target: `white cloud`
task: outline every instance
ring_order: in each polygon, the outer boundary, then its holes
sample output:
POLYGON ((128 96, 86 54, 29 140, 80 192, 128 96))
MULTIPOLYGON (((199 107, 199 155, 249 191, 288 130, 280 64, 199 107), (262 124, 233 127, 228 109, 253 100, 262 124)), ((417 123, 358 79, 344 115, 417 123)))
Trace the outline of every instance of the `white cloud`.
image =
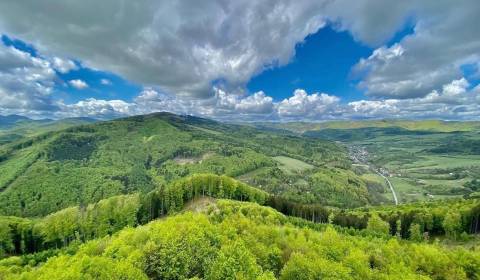
POLYGON ((103 79, 100 80, 100 83, 103 85, 112 85, 112 82, 108 79, 103 78, 103 79))
POLYGON ((356 101, 348 103, 343 115, 346 118, 429 118, 452 119, 480 119, 480 100, 475 88, 470 91, 468 90, 469 84, 465 77, 451 82, 442 86, 442 91, 433 91, 424 97, 404 99, 366 100, 356 101))
POLYGON ((325 9, 325 13, 329 19, 337 24, 337 28, 341 30, 347 30, 351 32, 357 40, 364 42, 370 45, 375 46, 383 43, 394 35, 396 31, 403 26, 407 17, 416 11, 419 2, 424 3, 430 3, 433 1, 423 1, 407 0, 400 1, 392 0, 335 0, 329 2, 325 9))
MULTIPOLYGON (((106 0, 101 2, 90 0, 80 2, 71 0, 59 1, 47 0, 40 3, 20 1, 0 1, 0 27, 3 32, 35 44, 41 53, 60 55, 35 57, 26 52, 0 45, 0 111, 52 112, 65 115, 67 109, 90 115, 125 115, 162 110, 199 115, 221 119, 249 118, 318 120, 327 118, 370 117, 419 117, 478 118, 480 95, 478 86, 472 90, 461 69, 464 64, 480 65, 480 30, 477 26, 480 6, 476 0, 449 1, 343 0, 295 0, 237 1, 214 0, 207 3, 196 3, 185 0, 173 2, 148 0, 139 2, 106 0), (307 93, 302 90, 295 91, 291 97, 278 102, 262 91, 246 95, 245 83, 253 76, 267 68, 287 64, 294 55, 295 45, 303 41, 305 37, 323 27, 327 22, 339 30, 347 30, 359 41, 376 48, 370 56, 358 62, 354 70, 368 99, 342 104, 337 96, 324 93, 307 93), (78 67, 74 61, 60 57, 75 58, 91 68, 113 72, 146 87, 133 102, 91 99, 68 105, 52 100, 52 92, 57 79, 56 72, 66 73, 78 67), (383 45, 407 24, 414 25, 414 32, 392 45, 383 45), (61 9, 62 13, 52 13, 52 8, 61 9)), ((80 89, 88 86, 83 80, 71 80, 69 84, 80 89)), ((105 79, 99 82, 106 86, 110 82, 105 79)))
POLYGON ((443 86, 443 95, 451 97, 455 97, 466 92, 469 85, 470 85, 468 81, 463 77, 461 79, 452 81, 452 82, 443 86))
POLYGON ((60 57, 54 57, 52 60, 53 66, 55 69, 61 73, 67 73, 71 71, 71 70, 75 70, 78 69, 77 65, 71 60, 59 58, 60 57))
POLYGON ((138 114, 135 110, 136 104, 126 102, 122 100, 99 100, 92 98, 88 98, 90 99, 83 100, 73 104, 60 104, 61 110, 55 113, 57 117, 82 117, 86 116, 98 118, 112 118, 131 115, 138 114))
POLYGON ((88 84, 84 81, 79 79, 69 80, 69 84, 73 87, 80 90, 87 88, 88 88, 88 84))
POLYGON ((316 93, 308 94, 305 90, 299 89, 295 90, 292 96, 277 102, 263 92, 257 92, 248 96, 231 94, 215 87, 215 95, 207 99, 200 99, 184 98, 159 92, 153 88, 145 88, 131 103, 120 100, 108 100, 88 99, 72 104, 59 103, 60 109, 54 115, 58 117, 75 116, 87 116, 99 118, 110 118, 163 111, 181 114, 186 114, 228 121, 256 121, 261 120, 292 121, 296 120, 315 121, 338 119, 395 118, 411 118, 472 119, 480 119, 480 86, 468 91, 469 84, 466 79, 462 78, 443 85, 442 91, 434 91, 425 97, 404 99, 366 100, 354 101, 344 104, 339 97, 324 93, 316 93))
POLYGON ((211 81, 224 80, 232 87, 243 86, 252 76, 273 65, 282 65, 288 63, 294 54, 296 44, 325 25, 325 21, 321 18, 322 9, 327 1, 308 1, 283 0, 252 1, 246 0, 231 1, 217 0, 199 3, 186 0, 173 2, 149 0, 139 2, 110 0, 100 1, 89 0, 80 2, 67 0, 61 2, 49 0, 41 3, 28 3, 21 1, 0 2, 0 25, 3 31, 13 36, 36 44, 42 51, 64 54, 80 60, 86 66, 115 73, 137 83, 159 87, 165 92, 184 96, 211 97, 212 93, 211 81), (60 9, 62 13, 51 13, 60 9))
POLYGON ((36 110, 55 110, 55 105, 50 97, 56 76, 51 64, 49 61, 39 58, 34 57, 27 53, 0 43, 0 111, 6 111, 17 110, 21 111, 36 110))
POLYGON ((252 114, 268 114, 272 112, 273 108, 273 98, 265 95, 264 91, 260 91, 243 99, 241 99, 239 103, 237 103, 235 108, 237 112, 252 114))
POLYGON ((164 111, 168 111, 181 114, 191 114, 220 119, 227 118, 233 118, 240 115, 246 118, 255 116, 260 118, 264 115, 267 116, 274 111, 273 97, 266 96, 264 92, 257 92, 248 96, 242 96, 228 93, 221 89, 215 88, 215 94, 213 97, 206 99, 183 98, 158 92, 151 88, 145 88, 134 101, 138 107, 145 112, 164 111))
POLYGON ((340 99, 335 96, 329 95, 325 93, 315 93, 308 95, 303 89, 296 89, 292 97, 285 99, 278 104, 278 113, 280 117, 284 117, 313 119, 317 118, 321 119, 334 112, 335 108, 338 106, 340 99))
POLYGON ((375 50, 369 58, 360 60, 355 69, 356 74, 360 73, 362 80, 360 84, 361 88, 365 89, 368 96, 379 99, 386 98, 410 98, 423 97, 435 90, 440 90, 443 85, 463 76, 461 66, 467 64, 478 64, 480 60, 480 29, 477 28, 480 5, 477 0, 449 1, 379 1, 371 1, 359 0, 346 10, 352 13, 344 12, 341 20, 349 23, 343 27, 348 29, 361 40, 380 43, 393 34, 410 18, 415 25, 413 33, 403 38, 396 44, 390 47, 383 46, 375 50), (379 40, 370 38, 377 28, 384 29, 385 23, 388 36, 381 35, 379 40), (355 12, 353 6, 361 6, 355 12), (389 22, 392 22, 392 28, 388 28, 389 22), (366 9, 374 6, 372 10, 366 9), (401 52, 395 51, 401 48, 401 52))

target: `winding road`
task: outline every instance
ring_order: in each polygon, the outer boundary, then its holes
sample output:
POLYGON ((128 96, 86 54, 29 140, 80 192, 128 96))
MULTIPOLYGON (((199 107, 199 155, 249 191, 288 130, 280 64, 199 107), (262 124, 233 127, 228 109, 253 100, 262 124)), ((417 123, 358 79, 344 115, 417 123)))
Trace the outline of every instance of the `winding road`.
POLYGON ((383 174, 376 168, 369 163, 367 158, 368 152, 363 147, 359 146, 355 146, 351 145, 353 146, 348 146, 349 154, 351 158, 354 162, 357 162, 368 166, 368 168, 383 178, 387 183, 392 193, 395 204, 396 205, 398 205, 398 199, 394 188, 393 185, 388 178, 388 177, 383 174))
POLYGON ((392 193, 394 199, 395 205, 398 205, 398 201, 397 196, 392 184, 388 178, 381 173, 376 170, 372 168, 374 171, 386 181, 392 193))

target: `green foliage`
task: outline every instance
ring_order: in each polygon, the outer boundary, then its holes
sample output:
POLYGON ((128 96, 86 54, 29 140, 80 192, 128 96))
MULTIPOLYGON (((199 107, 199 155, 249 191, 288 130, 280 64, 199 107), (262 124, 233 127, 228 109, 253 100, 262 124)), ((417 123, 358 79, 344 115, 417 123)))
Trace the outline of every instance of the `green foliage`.
POLYGON ((411 226, 415 224, 419 226, 422 235, 425 233, 431 236, 441 236, 445 234, 453 238, 459 235, 463 232, 474 234, 480 232, 480 201, 472 199, 470 200, 442 201, 426 203, 407 204, 396 206, 390 206, 362 208, 335 213, 334 223, 344 227, 352 227, 357 229, 361 229, 365 228, 364 220, 367 215, 378 215, 383 220, 389 223, 390 233, 392 235, 399 234, 399 236, 405 239, 410 238, 411 226))
POLYGON ((362 206, 368 203, 369 197, 365 182, 363 181, 351 171, 336 169, 322 169, 315 173, 311 178, 313 189, 317 197, 317 201, 321 204, 327 204, 340 207, 355 207, 362 206))
POLYGON ((422 226, 416 223, 412 223, 409 230, 410 236, 410 240, 414 241, 419 242, 423 240, 423 233, 422 226))
POLYGON ((480 252, 459 248, 449 249, 433 244, 418 244, 399 241, 395 239, 367 238, 342 234, 331 227, 316 230, 292 225, 289 220, 274 210, 253 204, 220 200, 200 213, 194 214, 189 212, 153 222, 136 228, 127 228, 112 236, 88 242, 69 254, 62 253, 55 257, 50 257, 43 265, 34 267, 23 264, 18 259, 12 258, 0 261, 0 278, 5 279, 191 279, 477 279, 480 275, 480 252))
MULTIPOLYGON (((480 277, 480 256, 477 249, 468 250, 452 246, 448 248, 424 242, 430 236, 455 240, 474 240, 471 235, 480 232, 480 204, 475 199, 352 209, 336 209, 326 205, 348 208, 383 202, 382 186, 368 181, 351 171, 344 148, 331 142, 282 133, 264 132, 246 126, 228 125, 192 117, 167 114, 154 114, 77 127, 11 142, 0 147, 0 213, 34 218, 0 216, 0 279, 279 279, 476 279, 480 277), (185 213, 186 209, 201 213, 185 213)), ((404 165, 414 157, 422 158, 444 134, 421 132, 406 132, 402 129, 388 128, 362 131, 373 137, 407 137, 429 139, 430 146, 420 151, 403 147, 409 154, 396 157, 404 165)), ((469 170, 452 170, 450 179, 465 182, 465 190, 475 191, 475 180, 468 181, 476 171, 473 165, 469 170)), ((390 164, 393 155, 386 153, 375 159, 376 163, 390 164)), ((428 170, 433 181, 445 175, 428 170)))
POLYGON ((462 227, 461 214, 456 210, 451 210, 446 214, 442 224, 444 228, 446 235, 450 237, 456 238, 458 234, 462 231, 462 227))
POLYGON ((478 191, 480 191, 480 179, 473 179, 470 181, 465 183, 464 185, 465 187, 470 189, 475 192, 478 191))
POLYGON ((12 251, 14 250, 14 246, 12 238, 12 233, 10 228, 8 224, 4 223, 0 223, 0 257, 4 256, 6 252, 12 251))
POLYGON ((49 161, 81 160, 88 160, 94 151, 96 147, 96 142, 97 140, 94 136, 88 135, 61 134, 60 133, 59 137, 50 143, 46 153, 49 161))
POLYGON ((388 236, 390 229, 389 223, 386 222, 381 219, 378 215, 374 213, 370 217, 368 221, 366 230, 372 233, 385 236, 388 236))
POLYGON ((198 174, 192 176, 177 180, 166 186, 162 187, 157 190, 146 195, 143 200, 143 206, 140 215, 142 221, 149 221, 165 214, 182 210, 185 204, 195 198, 201 196, 207 196, 215 198, 222 198, 233 199, 241 201, 250 201, 263 204, 267 201, 269 194, 226 176, 219 176, 211 174, 198 174))
POLYGON ((48 262, 37 271, 33 271, 22 275, 22 279, 42 280, 61 279, 114 279, 137 280, 148 279, 142 271, 134 266, 129 262, 125 260, 117 260, 100 256, 90 256, 80 255, 75 257, 63 256, 55 258, 55 261, 48 262))
POLYGON ((480 155, 480 140, 474 139, 470 139, 463 137, 452 137, 443 143, 434 148, 428 150, 433 153, 444 154, 449 154, 454 153, 472 155, 480 155))
POLYGON ((250 201, 263 204, 268 200, 268 194, 245 184, 228 177, 209 174, 191 176, 178 180, 140 197, 138 194, 115 196, 99 201, 98 203, 67 208, 48 215, 39 219, 29 219, 10 217, 0 217, 0 234, 3 238, 0 244, 0 256, 10 254, 32 253, 53 248, 65 247, 75 242, 80 242, 112 234, 119 231, 125 227, 134 226, 145 223, 169 213, 174 213, 182 210, 185 204, 198 197, 205 196, 234 199, 242 201, 250 201))
POLYGON ((226 244, 219 250, 218 255, 207 271, 206 276, 207 279, 218 280, 229 279, 227 280, 244 279, 256 279, 260 276, 262 269, 256 262, 256 258, 245 246, 242 242, 237 241, 232 244, 226 244))
POLYGON ((115 196, 87 206, 88 207, 71 207, 51 214, 41 219, 28 219, 12 217, 0 217, 0 234, 2 237, 0 244, 0 251, 4 254, 22 254, 35 252, 52 248, 64 247, 75 241, 80 242, 114 233, 128 226, 135 226, 137 223, 137 216, 140 206, 140 200, 138 195, 129 195, 127 196, 115 196))
POLYGON ((314 255, 309 257, 298 253, 292 255, 283 270, 280 279, 285 280, 299 280, 322 279, 344 279, 346 280, 354 278, 350 274, 351 272, 348 268, 343 266, 339 263, 322 258, 319 258, 314 255))

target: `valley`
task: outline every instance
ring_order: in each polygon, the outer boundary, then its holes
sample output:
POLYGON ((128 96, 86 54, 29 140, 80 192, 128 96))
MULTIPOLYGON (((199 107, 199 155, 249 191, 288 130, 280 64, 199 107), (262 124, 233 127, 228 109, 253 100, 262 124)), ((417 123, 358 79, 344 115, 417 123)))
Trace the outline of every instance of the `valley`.
POLYGON ((424 124, 417 127, 426 127, 418 129, 412 124, 407 125, 404 121, 403 126, 415 128, 411 130, 393 126, 387 127, 380 126, 376 127, 314 130, 303 132, 306 136, 339 141, 348 147, 355 155, 354 161, 358 162, 358 171, 366 176, 372 176, 371 171, 380 173, 389 179, 396 191, 400 202, 410 202, 463 197, 474 197, 478 196, 477 189, 468 187, 471 183, 477 179, 480 169, 480 154, 477 150, 480 146, 480 134, 475 123, 467 124, 452 123, 450 128, 448 122, 428 127, 424 124))

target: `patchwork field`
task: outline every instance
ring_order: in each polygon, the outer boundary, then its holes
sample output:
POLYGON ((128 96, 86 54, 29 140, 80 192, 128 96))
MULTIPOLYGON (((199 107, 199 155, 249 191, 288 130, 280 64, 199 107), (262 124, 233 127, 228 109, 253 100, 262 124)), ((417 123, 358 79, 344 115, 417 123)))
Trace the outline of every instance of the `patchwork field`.
MULTIPOLYGON (((472 127, 471 131, 454 131, 459 127, 459 123, 452 123, 452 128, 445 127, 446 123, 442 123, 441 129, 418 130, 408 130, 404 128, 388 128, 370 127, 351 129, 327 129, 315 131, 309 131, 305 133, 311 137, 340 141, 347 146, 366 151, 363 160, 376 169, 382 169, 393 184, 400 202, 410 202, 451 198, 466 197, 477 195, 476 187, 468 184, 480 176, 480 133, 472 127)), ((370 170, 364 170, 361 177, 373 181, 379 181, 370 170)), ((388 192, 383 196, 388 197, 388 192)))

